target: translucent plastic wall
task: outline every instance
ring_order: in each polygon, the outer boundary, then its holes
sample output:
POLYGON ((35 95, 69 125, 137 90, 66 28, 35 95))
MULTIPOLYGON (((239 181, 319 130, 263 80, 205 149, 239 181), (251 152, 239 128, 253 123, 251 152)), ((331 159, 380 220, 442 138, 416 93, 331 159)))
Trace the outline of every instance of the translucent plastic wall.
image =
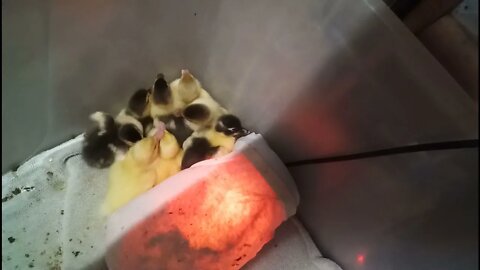
MULTIPOLYGON (((168 79, 174 79, 182 68, 189 68, 213 95, 240 117, 248 127, 265 135, 272 147, 286 162, 369 151, 413 144, 478 138, 477 106, 380 0, 222 1, 127 1, 58 1, 5 0, 3 4, 2 91, 2 171, 39 152, 82 132, 88 123, 88 114, 96 110, 117 113, 134 90, 150 85, 157 72, 163 72, 168 79)), ((452 269, 452 265, 478 265, 477 244, 478 226, 477 149, 428 152, 292 168, 301 194, 300 216, 322 251, 348 269, 358 266, 357 256, 363 254, 371 269, 452 269), (415 237, 428 233, 430 238, 415 237), (459 232, 450 238, 448 232, 459 232)))

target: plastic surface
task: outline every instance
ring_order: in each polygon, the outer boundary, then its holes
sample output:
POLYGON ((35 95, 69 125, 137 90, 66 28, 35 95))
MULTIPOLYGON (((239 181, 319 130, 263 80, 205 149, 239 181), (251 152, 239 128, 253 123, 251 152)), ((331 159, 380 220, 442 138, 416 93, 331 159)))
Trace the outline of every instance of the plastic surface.
MULTIPOLYGON (((106 269, 104 258, 109 244, 106 240, 106 220, 99 211, 107 190, 108 170, 99 170, 88 167, 80 157, 73 155, 79 152, 83 140, 80 136, 38 155, 19 167, 17 172, 2 175, 2 267, 8 269, 106 269)), ((295 213, 299 202, 296 187, 290 175, 276 155, 269 149, 260 135, 251 134, 238 142, 237 146, 246 156, 250 157, 255 167, 245 160, 227 168, 233 176, 210 187, 215 196, 220 196, 221 205, 229 205, 229 208, 216 208, 217 199, 211 197, 206 205, 212 213, 219 209, 222 215, 217 215, 213 220, 222 220, 226 216, 231 216, 228 220, 236 222, 236 226, 253 226, 265 238, 252 240, 263 243, 272 237, 272 230, 282 221, 295 213), (244 209, 255 211, 264 218, 250 219, 236 217, 245 214, 244 209), (249 177, 236 180, 235 175, 243 175, 249 177), (260 191, 270 196, 260 197, 260 191), (230 194, 222 200, 223 193, 230 194), (256 225, 257 220, 264 220, 256 225)), ((290 269, 338 269, 335 264, 327 259, 320 258, 320 254, 300 224, 292 217, 295 227, 290 224, 280 230, 280 235, 276 235, 274 244, 267 248, 265 257, 256 258, 248 269, 270 269, 266 266, 281 263, 277 258, 286 252, 293 255, 292 251, 303 252, 299 247, 306 245, 308 253, 296 255, 297 261, 289 260, 290 269)), ((215 171, 216 164, 223 161, 210 160, 193 167, 196 177, 203 173, 215 171)), ((137 218, 145 217, 154 208, 148 203, 134 209, 137 218)), ((232 238, 226 234, 217 242, 197 240, 197 244, 213 244, 217 249, 223 247, 224 241, 232 238)), ((165 195, 154 201, 160 203, 170 197, 175 197, 175 190, 165 189, 165 195)), ((181 189, 186 188, 188 183, 172 181, 173 187, 181 189)), ((137 222, 129 212, 131 220, 119 219, 118 226, 125 225, 128 221, 137 222)), ((183 219, 183 230, 190 228, 190 219, 183 219)), ((248 256, 253 256, 261 246, 253 247, 248 256)), ((224 231, 228 224, 217 228, 217 233, 224 231)), ((189 196, 189 203, 193 198, 198 200, 202 196, 189 196)), ((250 233, 245 235, 246 238, 259 235, 250 233)), ((116 226, 111 226, 108 231, 111 237, 112 229, 116 226)), ((246 262, 246 258, 242 256, 242 265, 246 262)), ((198 205, 198 201, 190 205, 194 207, 198 205)), ((192 176, 193 181, 200 180, 192 176)))
POLYGON ((130 1, 66 1, 54 0, 43 2, 20 0, 3 2, 2 19, 3 40, 2 125, 2 171, 36 153, 65 141, 68 137, 82 132, 89 122, 88 115, 97 109, 116 114, 126 104, 128 96, 137 89, 151 85, 158 72, 163 72, 170 81, 177 78, 182 67, 190 69, 218 101, 237 114, 249 128, 263 134, 284 161, 365 151, 408 144, 478 137, 475 105, 456 83, 380 0, 304 0, 300 2, 285 0, 263 0, 252 3, 231 0, 195 1, 130 1))
POLYGON ((301 199, 298 214, 317 245, 325 256, 332 259, 345 269, 431 269, 439 270, 462 269, 477 269, 479 264, 478 249, 479 208, 478 189, 478 149, 460 149, 413 153, 300 167, 290 170, 297 181, 301 199), (358 257, 363 255, 363 260, 359 262, 358 257))

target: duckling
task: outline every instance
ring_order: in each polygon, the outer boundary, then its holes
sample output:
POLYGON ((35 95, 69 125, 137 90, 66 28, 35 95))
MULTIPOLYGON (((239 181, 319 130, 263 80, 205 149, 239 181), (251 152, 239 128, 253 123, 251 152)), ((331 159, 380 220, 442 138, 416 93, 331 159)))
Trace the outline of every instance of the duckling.
POLYGON ((185 148, 181 164, 181 170, 186 169, 190 167, 196 163, 204 160, 212 158, 217 152, 219 148, 218 146, 214 146, 209 142, 207 138, 201 137, 190 137, 187 146, 187 148, 185 148))
POLYGON ((182 170, 188 168, 194 164, 201 161, 212 158, 221 156, 230 153, 233 149, 235 141, 235 137, 226 135, 213 129, 205 129, 203 130, 194 132, 190 138, 185 141, 183 146, 184 150, 184 157, 182 161, 181 168, 182 170))
POLYGON ((112 165, 116 159, 120 156, 127 150, 128 146, 125 142, 118 139, 118 127, 113 117, 103 112, 96 112, 90 115, 90 118, 96 125, 85 133, 81 151, 82 157, 88 166, 101 169, 106 168, 112 165))
POLYGON ((146 116, 138 119, 143 128, 143 137, 147 137, 149 133, 151 133, 154 128, 153 118, 150 116, 146 116))
POLYGON ((227 110, 219 105, 210 95, 206 90, 202 89, 199 97, 187 106, 184 108, 182 115, 186 120, 186 124, 193 130, 198 130, 204 128, 212 128, 217 121, 220 116, 226 114, 227 110))
POLYGON ((228 136, 232 136, 236 139, 238 139, 251 133, 250 131, 244 128, 239 118, 236 116, 232 114, 224 114, 218 118, 217 123, 215 127, 215 130, 224 134, 228 136))
POLYGON ((134 144, 127 152, 123 160, 116 161, 111 167, 109 173, 109 182, 106 197, 101 209, 102 214, 108 215, 124 205, 136 197, 154 186, 157 178, 157 173, 154 165, 160 155, 160 142, 164 135, 164 130, 157 128, 155 136, 147 137, 134 144))
MULTIPOLYGON (((163 137, 160 142, 160 154, 154 165, 153 165, 156 169, 157 173, 156 184, 163 182, 167 178, 180 171, 181 162, 183 155, 183 151, 180 146, 174 134, 168 131, 168 125, 161 121, 155 118, 154 123, 155 129, 161 129, 165 130, 163 137)), ((149 136, 156 136, 153 134, 149 134, 149 136)))
POLYGON ((181 69, 181 78, 177 79, 170 83, 170 87, 174 93, 178 95, 179 102, 181 102, 182 107, 190 103, 199 97, 201 93, 202 87, 199 81, 186 69, 181 69))
POLYGON ((168 84, 165 79, 163 74, 158 74, 155 82, 152 88, 152 92, 150 100, 151 107, 150 114, 153 118, 172 114, 178 117, 186 106, 200 96, 202 90, 200 82, 187 70, 185 69, 181 71, 181 77, 168 84))
POLYGON ((180 171, 183 155, 183 151, 177 141, 174 135, 167 131, 166 129, 163 137, 160 142, 160 155, 157 159, 153 165, 156 171, 155 185, 159 184, 171 176, 175 174, 180 171))
POLYGON ((118 126, 118 135, 120 140, 121 140, 129 146, 131 146, 135 143, 140 140, 144 137, 144 131, 142 123, 137 119, 127 113, 127 109, 122 109, 118 115, 116 116, 115 121, 118 126))
POLYGON ((110 214, 139 195, 173 175, 180 171, 183 152, 174 136, 166 130, 163 122, 156 120, 154 123, 154 133, 150 133, 148 137, 144 138, 132 146, 128 151, 123 159, 117 161, 111 166, 109 174, 109 185, 106 198, 101 210, 103 214, 110 214))
POLYGON ((183 145, 184 153, 182 161, 181 169, 185 169, 200 161, 214 157, 218 157, 230 153, 233 149, 236 138, 246 135, 248 131, 242 127, 240 120, 235 116, 231 114, 226 114, 219 117, 214 128, 207 128, 196 131, 185 141, 183 145))
POLYGON ((168 131, 174 135, 179 145, 183 145, 184 141, 193 133, 193 131, 186 123, 185 119, 181 116, 176 116, 172 114, 156 118, 166 124, 165 125, 167 130, 168 131))
POLYGON ((146 117, 150 115, 150 99, 151 91, 143 88, 134 92, 134 93, 129 99, 127 106, 126 113, 136 118, 136 119, 140 119, 146 117))
MULTIPOLYGON (((143 129, 142 137, 146 137, 149 132, 153 129, 153 118, 150 116, 151 106, 150 98, 151 94, 151 89, 143 89, 143 88, 136 91, 130 98, 128 102, 127 108, 123 111, 126 115, 130 116, 139 121, 143 129)), ((136 125, 138 128, 138 123, 136 125)), ((132 130, 129 131, 132 132, 132 130)))
POLYGON ((86 132, 84 143, 82 149, 82 155, 87 164, 92 167, 99 168, 105 168, 111 166, 116 159, 121 159, 127 150, 136 142, 140 140, 145 136, 143 127, 152 129, 148 121, 150 105, 148 101, 150 93, 145 89, 139 89, 131 96, 126 109, 121 110, 119 114, 114 118, 106 113, 100 112, 93 113, 90 117, 95 123, 96 127, 86 132))
POLYGON ((123 109, 115 118, 103 112, 98 112, 91 114, 90 119, 97 125, 85 133, 84 140, 82 147, 82 156, 84 160, 90 167, 99 168, 106 168, 112 165, 115 160, 123 158, 128 148, 140 140, 144 137, 142 123, 127 113, 127 109, 123 109))
POLYGON ((155 118, 167 115, 173 114, 178 115, 182 108, 182 103, 179 99, 177 91, 172 91, 170 87, 164 78, 164 74, 157 74, 157 78, 153 84, 151 94, 149 99, 150 107, 150 116, 155 119, 155 118))

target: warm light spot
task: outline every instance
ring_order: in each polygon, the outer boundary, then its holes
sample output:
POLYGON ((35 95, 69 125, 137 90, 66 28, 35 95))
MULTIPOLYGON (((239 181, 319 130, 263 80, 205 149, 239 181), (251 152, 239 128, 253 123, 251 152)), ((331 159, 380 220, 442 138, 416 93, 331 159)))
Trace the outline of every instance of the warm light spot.
POLYGON ((202 184, 192 188, 170 204, 169 211, 174 212, 181 208, 185 215, 173 215, 172 219, 176 226, 194 249, 207 248, 218 251, 223 250, 239 240, 241 235, 248 231, 252 235, 256 234, 263 235, 265 230, 269 230, 278 218, 282 216, 283 211, 278 203, 275 194, 259 173, 248 160, 240 156, 235 158, 235 162, 231 162, 219 168, 202 184))
POLYGON ((360 254, 358 255, 357 256, 357 261, 359 264, 363 264, 365 260, 365 255, 360 254))

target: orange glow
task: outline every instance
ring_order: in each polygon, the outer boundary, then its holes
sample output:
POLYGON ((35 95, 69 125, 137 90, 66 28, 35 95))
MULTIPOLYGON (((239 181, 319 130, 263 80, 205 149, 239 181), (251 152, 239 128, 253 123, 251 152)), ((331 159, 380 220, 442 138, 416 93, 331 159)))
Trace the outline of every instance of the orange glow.
POLYGON ((365 256, 361 254, 359 255, 357 255, 357 261, 359 264, 363 264, 365 259, 365 256))
POLYGON ((275 229, 287 218, 282 203, 277 197, 275 193, 250 161, 242 155, 238 155, 228 162, 219 164, 209 176, 188 189, 171 202, 128 232, 118 245, 117 254, 122 256, 116 258, 114 269, 238 269, 255 256, 260 250, 273 236, 275 229))

